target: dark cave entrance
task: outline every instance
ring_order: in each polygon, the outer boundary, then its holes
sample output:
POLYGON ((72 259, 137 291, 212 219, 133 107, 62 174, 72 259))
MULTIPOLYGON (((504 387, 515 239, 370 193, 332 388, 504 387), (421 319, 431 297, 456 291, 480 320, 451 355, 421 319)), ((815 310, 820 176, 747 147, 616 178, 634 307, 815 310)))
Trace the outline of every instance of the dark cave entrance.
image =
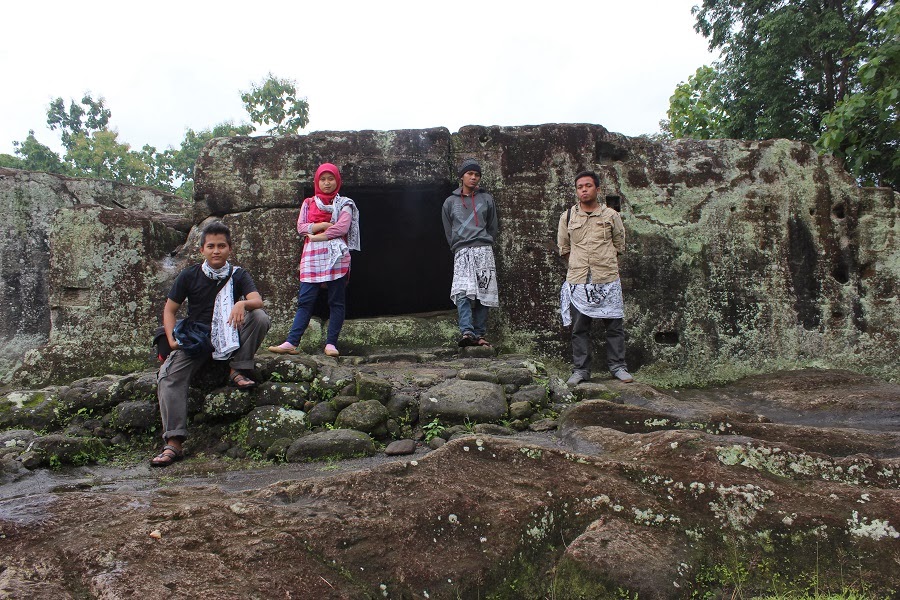
MULTIPOLYGON (((347 296, 347 319, 401 315, 449 310, 455 307, 448 297, 452 278, 453 260, 443 232, 441 209, 443 202, 454 188, 449 182, 438 184, 426 184, 415 186, 343 186, 340 192, 355 201, 360 212, 360 252, 353 252, 347 296)), ((328 315, 326 293, 320 292, 314 314, 324 318, 328 315)))

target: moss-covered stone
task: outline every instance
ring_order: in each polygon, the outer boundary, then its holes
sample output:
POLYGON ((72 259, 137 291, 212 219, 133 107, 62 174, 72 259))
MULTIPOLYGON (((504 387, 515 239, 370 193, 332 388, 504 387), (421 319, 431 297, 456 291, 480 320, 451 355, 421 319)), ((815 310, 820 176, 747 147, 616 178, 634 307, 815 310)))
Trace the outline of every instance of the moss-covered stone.
POLYGON ((363 400, 376 400, 385 405, 390 399, 392 391, 392 386, 390 382, 384 379, 374 375, 366 373, 358 372, 355 377, 356 387, 356 396, 363 400))
POLYGON ((45 389, 43 390, 24 390, 10 392, 0 397, 0 428, 23 427, 41 430, 45 430, 60 422, 60 399, 57 389, 45 389))
POLYGON ((264 406, 254 410, 240 421, 238 425, 239 430, 245 433, 243 442, 245 446, 250 449, 266 451, 280 439, 296 439, 306 432, 308 425, 306 414, 302 411, 273 406, 264 406))
POLYGON ((256 405, 254 397, 250 391, 242 390, 235 388, 223 388, 215 392, 206 395, 203 404, 203 413, 210 417, 217 418, 242 416, 252 410, 256 405))

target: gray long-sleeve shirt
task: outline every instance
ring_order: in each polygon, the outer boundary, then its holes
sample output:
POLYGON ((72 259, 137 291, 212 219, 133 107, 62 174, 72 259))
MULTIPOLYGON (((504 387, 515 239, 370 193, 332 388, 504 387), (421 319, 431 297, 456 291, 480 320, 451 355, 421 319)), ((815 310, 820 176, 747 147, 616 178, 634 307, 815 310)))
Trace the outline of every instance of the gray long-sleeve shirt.
POLYGON ((498 229, 498 223, 495 203, 492 196, 480 188, 475 192, 474 196, 463 196, 461 187, 455 190, 445 201, 442 208, 442 218, 445 234, 452 252, 464 247, 488 246, 493 245, 498 229))

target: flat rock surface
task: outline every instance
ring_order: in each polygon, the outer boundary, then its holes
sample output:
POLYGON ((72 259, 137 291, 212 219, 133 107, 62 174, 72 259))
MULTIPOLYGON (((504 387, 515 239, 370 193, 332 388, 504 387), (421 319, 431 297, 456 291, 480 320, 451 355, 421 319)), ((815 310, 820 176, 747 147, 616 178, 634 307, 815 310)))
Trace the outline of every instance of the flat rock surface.
MULTIPOLYGON (((455 439, 433 452, 419 445, 413 455, 265 466, 195 456, 161 471, 142 464, 37 471, 0 486, 0 596, 16 598, 458 598, 517 592, 521 598, 549 597, 551 581, 557 598, 574 598, 585 589, 594 594, 622 589, 650 598, 688 598, 699 579, 731 598, 728 581, 709 582, 710 569, 728 556, 722 549, 738 548, 748 563, 773 565, 792 573, 820 573, 822 586, 837 572, 880 591, 899 585, 895 561, 900 552, 900 453, 890 442, 898 430, 900 386, 844 372, 809 370, 749 378, 726 387, 662 392, 641 384, 609 384, 625 403, 591 400, 576 403, 560 416, 560 432, 527 432, 504 438, 481 434, 455 439), (841 439, 839 452, 813 439, 841 439)), ((742 583, 744 595, 755 589, 753 577, 742 583)))

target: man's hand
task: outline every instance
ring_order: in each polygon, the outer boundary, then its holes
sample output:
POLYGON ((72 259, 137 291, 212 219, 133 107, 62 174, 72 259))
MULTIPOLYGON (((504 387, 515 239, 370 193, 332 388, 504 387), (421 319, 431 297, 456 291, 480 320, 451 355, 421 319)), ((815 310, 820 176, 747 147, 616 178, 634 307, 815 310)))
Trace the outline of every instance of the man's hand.
POLYGON ((240 301, 235 303, 228 320, 229 324, 238 329, 243 324, 246 314, 245 301, 240 301))
POLYGON ((170 336, 172 337, 168 337, 168 343, 172 351, 176 350, 180 348, 180 345, 174 337, 175 336, 170 336))

